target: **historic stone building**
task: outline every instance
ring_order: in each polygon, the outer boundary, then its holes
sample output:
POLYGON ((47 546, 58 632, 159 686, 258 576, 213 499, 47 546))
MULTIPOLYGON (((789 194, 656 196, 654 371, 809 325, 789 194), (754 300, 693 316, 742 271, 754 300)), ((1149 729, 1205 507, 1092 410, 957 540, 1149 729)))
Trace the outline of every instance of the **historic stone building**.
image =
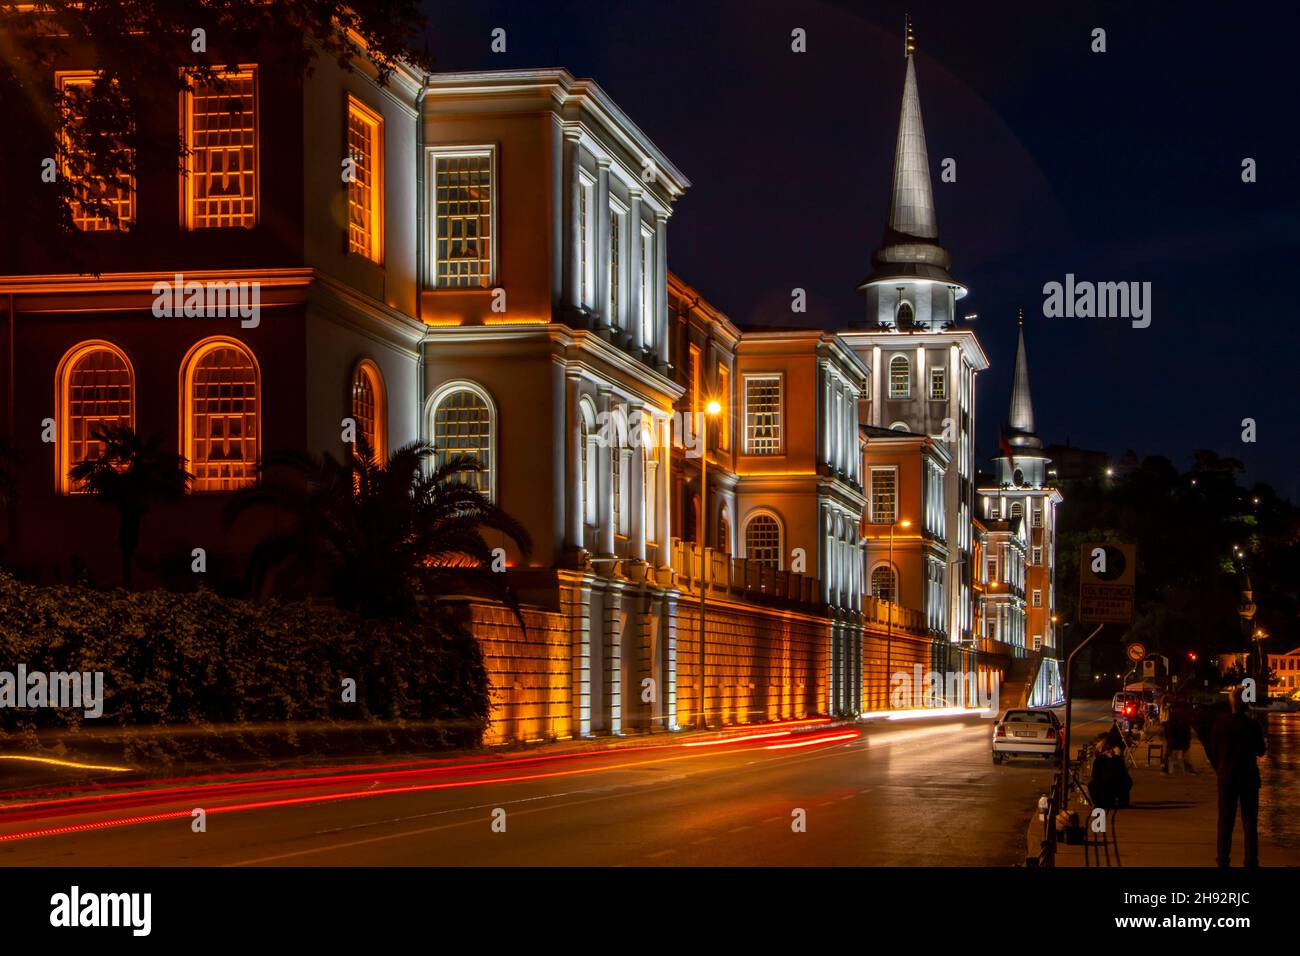
MULTIPOLYGON (((383 86, 368 63, 346 72, 324 57, 306 77, 282 68, 270 51, 242 51, 225 87, 180 93, 148 122, 175 123, 189 150, 184 172, 157 171, 122 188, 123 229, 81 215, 79 240, 96 273, 76 274, 40 249, 0 282, 8 436, 24 462, 2 541, 6 560, 39 580, 117 580, 112 511, 68 486, 68 467, 97 452, 96 425, 123 423, 183 454, 199 479, 184 500, 158 506, 145 525, 138 584, 193 587, 189 557, 196 546, 209 553, 209 583, 234 588, 259 527, 219 521, 231 493, 256 481, 258 463, 271 450, 348 454, 349 422, 381 455, 413 440, 480 459, 477 487, 528 526, 535 546, 527 559, 502 541, 528 630, 489 599, 465 595, 462 610, 482 643, 493 684, 493 740, 639 732, 884 709, 894 670, 978 670, 996 680, 1027 647, 987 632, 978 643, 972 604, 974 377, 989 364, 972 332, 956 327, 955 302, 964 294, 937 239, 912 58, 908 59, 888 230, 864 283, 868 326, 847 331, 743 329, 668 270, 669 220, 691 183, 597 84, 556 68, 419 76, 400 67, 383 86), (214 292, 250 308, 208 309, 214 292)), ((73 49, 50 71, 50 92, 94 73, 93 57, 73 49)))

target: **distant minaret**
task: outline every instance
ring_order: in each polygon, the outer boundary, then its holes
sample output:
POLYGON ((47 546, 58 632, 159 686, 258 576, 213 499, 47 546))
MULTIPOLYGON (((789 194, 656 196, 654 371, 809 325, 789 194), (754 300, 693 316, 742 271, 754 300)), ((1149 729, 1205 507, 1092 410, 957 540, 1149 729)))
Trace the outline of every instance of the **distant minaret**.
POLYGON ((857 287, 867 299, 866 325, 937 330, 955 321, 954 302, 968 290, 949 275, 950 255, 940 244, 914 62, 915 40, 909 16, 905 24, 905 77, 896 146, 887 225, 882 245, 872 256, 872 273, 857 287))
POLYGON ((1003 455, 996 460, 999 484, 1009 484, 1015 487, 1042 488, 1046 477, 1045 470, 1048 459, 1041 454, 1043 443, 1036 433, 1029 377, 1027 354, 1023 328, 1023 309, 1018 318, 1018 343, 1012 391, 1007 419, 1003 429, 1004 448, 1003 455))

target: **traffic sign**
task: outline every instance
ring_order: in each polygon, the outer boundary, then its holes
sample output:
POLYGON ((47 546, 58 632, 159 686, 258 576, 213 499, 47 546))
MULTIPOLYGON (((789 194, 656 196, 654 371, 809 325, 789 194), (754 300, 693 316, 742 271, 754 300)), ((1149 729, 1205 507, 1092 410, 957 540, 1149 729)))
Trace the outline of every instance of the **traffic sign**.
POLYGON ((1089 623, 1132 623, 1134 610, 1134 590, 1136 563, 1136 545, 1101 542, 1086 542, 1081 545, 1080 560, 1080 574, 1079 621, 1089 623))
POLYGON ((1127 645, 1126 653, 1129 659, 1135 663, 1143 660, 1146 655, 1146 649, 1144 645, 1137 642, 1127 645))

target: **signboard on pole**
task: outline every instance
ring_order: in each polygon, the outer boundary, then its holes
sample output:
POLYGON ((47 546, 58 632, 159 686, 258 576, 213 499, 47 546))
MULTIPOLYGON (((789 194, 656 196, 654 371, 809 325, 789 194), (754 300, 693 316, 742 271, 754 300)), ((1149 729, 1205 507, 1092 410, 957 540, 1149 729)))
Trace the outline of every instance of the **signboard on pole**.
POLYGON ((1146 655, 1146 648, 1142 643, 1134 642, 1127 645, 1126 651, 1128 659, 1135 663, 1143 660, 1146 655))
POLYGON ((1103 624, 1108 623, 1129 624, 1133 620, 1136 561, 1136 545, 1100 542, 1086 542, 1081 545, 1080 570, 1079 621, 1087 623, 1103 624))

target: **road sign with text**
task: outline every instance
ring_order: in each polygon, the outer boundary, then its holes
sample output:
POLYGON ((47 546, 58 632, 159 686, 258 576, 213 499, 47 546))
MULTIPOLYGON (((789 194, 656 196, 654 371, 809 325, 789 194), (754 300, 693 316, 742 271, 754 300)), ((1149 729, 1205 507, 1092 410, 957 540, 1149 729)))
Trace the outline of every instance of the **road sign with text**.
POLYGON ((1079 621, 1087 623, 1131 623, 1133 618, 1136 562, 1136 545, 1099 542, 1086 542, 1081 546, 1080 565, 1079 621))

